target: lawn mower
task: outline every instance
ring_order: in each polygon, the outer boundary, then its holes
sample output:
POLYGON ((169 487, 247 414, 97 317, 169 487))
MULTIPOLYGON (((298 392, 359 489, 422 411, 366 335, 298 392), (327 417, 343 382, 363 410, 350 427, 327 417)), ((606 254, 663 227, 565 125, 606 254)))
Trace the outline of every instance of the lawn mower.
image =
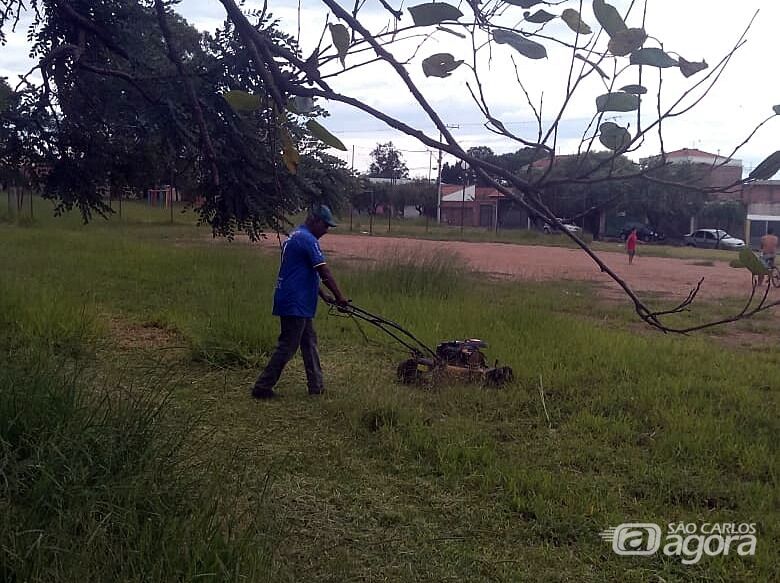
POLYGON ((346 306, 335 308, 340 314, 370 323, 390 336, 410 351, 410 357, 397 365, 397 376, 399 381, 405 384, 435 384, 443 382, 463 382, 476 383, 484 386, 499 387, 513 380, 513 370, 507 366, 499 367, 497 360, 492 367, 488 366, 487 359, 482 350, 488 346, 484 341, 477 339, 454 340, 442 342, 433 350, 411 333, 396 323, 379 316, 350 303, 346 306))

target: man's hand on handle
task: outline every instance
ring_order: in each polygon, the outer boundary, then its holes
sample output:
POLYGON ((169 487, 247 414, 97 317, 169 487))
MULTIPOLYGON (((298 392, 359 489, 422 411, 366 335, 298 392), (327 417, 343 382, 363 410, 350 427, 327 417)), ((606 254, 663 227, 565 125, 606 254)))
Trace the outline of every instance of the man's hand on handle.
POLYGON ((327 294, 324 290, 320 289, 319 294, 323 301, 329 305, 336 305, 340 310, 349 306, 350 300, 346 298, 342 297, 337 297, 327 294))

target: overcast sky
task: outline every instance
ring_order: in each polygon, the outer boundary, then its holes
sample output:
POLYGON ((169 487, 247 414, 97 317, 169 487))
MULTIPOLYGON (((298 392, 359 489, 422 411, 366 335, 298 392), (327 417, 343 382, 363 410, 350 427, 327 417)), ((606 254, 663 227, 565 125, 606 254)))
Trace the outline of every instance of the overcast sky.
MULTIPOLYGON (((664 144, 667 151, 688 147, 727 155, 746 138, 754 126, 772 113, 772 106, 780 103, 780 79, 777 72, 777 56, 780 52, 780 3, 775 0, 742 0, 738 2, 718 0, 648 0, 646 31, 664 43, 664 48, 691 61, 706 60, 712 67, 730 50, 758 8, 760 13, 748 35, 748 43, 738 51, 713 91, 694 110, 664 125, 664 144)), ((569 62, 568 52, 547 43, 549 59, 535 61, 524 58, 506 45, 494 45, 492 59, 479 59, 481 77, 491 110, 515 133, 533 139, 536 133, 535 118, 516 80, 509 56, 514 55, 522 81, 535 104, 544 96, 544 119, 546 127, 556 116, 562 102, 569 62)), ((458 59, 471 59, 470 42, 442 32, 425 43, 410 66, 412 76, 446 123, 460 126, 452 131, 464 146, 488 145, 497 153, 517 150, 518 144, 484 130, 484 119, 470 97, 466 84, 474 76, 463 66, 446 79, 424 77, 419 62, 431 53, 450 52, 458 59)), ((339 155, 350 163, 354 146, 356 169, 365 170, 369 164, 369 153, 377 142, 393 141, 402 151, 412 174, 421 176, 436 175, 436 154, 412 138, 404 137, 376 120, 337 103, 325 103, 332 116, 322 122, 347 145, 349 152, 339 155)), ((340 92, 354 96, 436 137, 436 132, 401 81, 388 66, 379 62, 332 79, 332 86, 340 92)), ((317 43, 329 13, 318 0, 302 0, 299 20, 297 0, 277 0, 268 3, 284 31, 299 37, 304 54, 308 54, 317 43)), ((606 91, 594 74, 583 86, 565 112, 559 130, 558 151, 563 154, 573 152, 595 109, 595 97, 606 91)), ((780 117, 766 125, 736 156, 744 161, 746 172, 780 146, 780 117)), ((183 0, 177 9, 196 28, 212 31, 221 25, 225 13, 219 0, 183 0)), ((31 67, 23 29, 0 48, 0 76, 8 76, 11 83, 31 67)), ((686 81, 677 69, 666 69, 663 76, 664 102, 667 106, 706 72, 686 81)), ((377 0, 367 0, 364 19, 372 31, 380 30, 389 20, 377 0)), ((573 42, 574 34, 561 22, 546 31, 573 42)), ((407 58, 417 42, 397 45, 392 50, 398 58, 407 58)), ((658 152, 658 138, 652 138, 633 158, 658 152)), ((589 0, 584 0, 582 20, 597 28, 589 0)), ((658 77, 646 68, 643 83, 654 92, 658 77)), ((636 114, 610 118, 623 125, 636 126, 636 114)), ((577 7, 577 1, 557 6, 536 6, 558 14, 566 7, 577 7)), ((509 5, 506 16, 521 20, 523 9, 509 5)), ((628 21, 629 26, 641 26, 641 12, 637 8, 628 21)), ((617 87, 637 81, 635 72, 620 78, 617 87)), ((612 0, 612 4, 624 12, 629 0, 612 0)), ((246 8, 260 8, 261 2, 246 2, 246 8)), ((405 7, 402 25, 412 21, 405 7)), ((647 107, 648 114, 656 107, 654 97, 647 107)), ((390 0, 389 4, 406 7, 398 0, 390 0)), ((349 57, 346 65, 354 64, 358 57, 349 57)), ((340 64, 325 71, 338 72, 340 64)), ((352 2, 341 2, 351 9, 352 2)))

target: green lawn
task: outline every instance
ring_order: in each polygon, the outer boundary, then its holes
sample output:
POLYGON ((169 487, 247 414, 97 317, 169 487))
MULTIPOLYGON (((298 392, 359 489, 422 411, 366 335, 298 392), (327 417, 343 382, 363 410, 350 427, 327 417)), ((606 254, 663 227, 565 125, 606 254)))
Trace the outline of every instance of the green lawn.
POLYGON ((0 579, 12 581, 234 581, 777 581, 780 577, 780 524, 777 451, 780 356, 776 350, 734 348, 709 336, 666 337, 637 326, 628 308, 597 300, 593 288, 495 282, 453 270, 445 260, 394 261, 372 270, 335 264, 342 287, 356 303, 408 326, 426 342, 477 336, 489 341, 488 355, 514 367, 517 382, 499 391, 467 386, 412 388, 395 384, 394 367, 404 354, 378 334, 321 310, 316 320, 329 393, 321 399, 308 398, 300 358, 294 359, 279 385, 284 398, 270 403, 251 401, 247 392, 279 331, 269 307, 278 262, 249 245, 213 245, 188 215, 175 214, 174 226, 158 211, 126 204, 123 218, 84 226, 75 217, 0 224, 0 371, 0 579), (755 556, 706 557, 688 567, 675 557, 617 557, 598 532, 625 522, 681 522, 756 522, 758 546, 755 556))

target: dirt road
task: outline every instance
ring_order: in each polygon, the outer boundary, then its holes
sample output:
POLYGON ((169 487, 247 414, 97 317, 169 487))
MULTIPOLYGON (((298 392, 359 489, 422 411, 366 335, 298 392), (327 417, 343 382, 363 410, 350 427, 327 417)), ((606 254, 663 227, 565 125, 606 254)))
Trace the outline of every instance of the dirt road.
MULTIPOLYGON (((543 281, 560 279, 593 281, 603 283, 606 291, 620 293, 619 286, 599 270, 593 261, 581 251, 557 247, 532 246, 496 243, 481 243, 450 241, 437 241, 329 233, 320 241, 325 254, 335 258, 381 260, 397 254, 434 253, 442 251, 459 255, 471 269, 503 277, 534 281, 543 281)), ((642 257, 640 249, 633 266, 629 266, 623 252, 603 252, 599 255, 612 269, 638 292, 656 292, 684 298, 701 277, 705 277, 700 296, 703 300, 727 297, 745 297, 751 287, 747 270, 731 268, 726 262, 714 261, 712 265, 704 265, 702 261, 652 257, 642 257)), ((270 238, 260 244, 269 247, 278 247, 276 238, 270 238)), ((616 244, 616 249, 621 250, 622 246, 616 244)))

